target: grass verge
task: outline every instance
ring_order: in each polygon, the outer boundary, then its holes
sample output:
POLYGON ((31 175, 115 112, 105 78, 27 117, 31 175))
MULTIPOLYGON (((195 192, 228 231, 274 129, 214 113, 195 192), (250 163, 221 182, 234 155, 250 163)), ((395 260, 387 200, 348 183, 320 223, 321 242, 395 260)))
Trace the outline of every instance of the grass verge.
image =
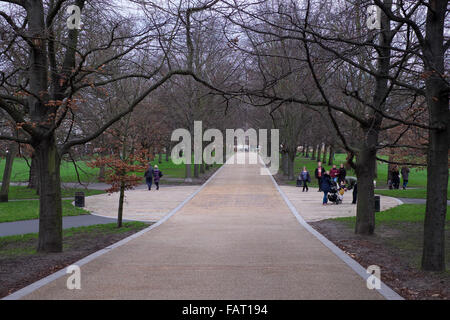
MULTIPOLYGON (((39 218, 39 201, 31 200, 25 200, 21 201, 16 201, 4 203, 0 203, 0 223, 7 222, 11 222, 15 221, 37 219, 39 218)), ((63 216, 73 216, 89 214, 89 211, 76 207, 72 205, 71 200, 62 200, 62 212, 63 216)))

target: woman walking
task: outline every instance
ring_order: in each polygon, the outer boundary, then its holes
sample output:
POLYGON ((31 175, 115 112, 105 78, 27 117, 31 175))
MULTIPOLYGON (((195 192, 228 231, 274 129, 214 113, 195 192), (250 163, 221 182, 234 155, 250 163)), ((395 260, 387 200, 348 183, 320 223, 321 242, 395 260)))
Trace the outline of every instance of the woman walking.
POLYGON ((154 168, 153 172, 154 182, 156 186, 156 190, 159 190, 159 183, 160 179, 162 176, 163 175, 161 171, 159 170, 157 165, 155 165, 154 168))
POLYGON ((310 175, 305 166, 304 165, 302 172, 300 174, 301 179, 303 183, 303 188, 302 192, 305 192, 305 188, 307 193, 309 189, 307 183, 309 183, 311 182, 311 178, 310 175))
POLYGON ((321 179, 321 182, 320 187, 324 194, 323 201, 323 205, 327 205, 328 200, 327 196, 331 189, 331 178, 329 174, 329 171, 326 171, 321 179))

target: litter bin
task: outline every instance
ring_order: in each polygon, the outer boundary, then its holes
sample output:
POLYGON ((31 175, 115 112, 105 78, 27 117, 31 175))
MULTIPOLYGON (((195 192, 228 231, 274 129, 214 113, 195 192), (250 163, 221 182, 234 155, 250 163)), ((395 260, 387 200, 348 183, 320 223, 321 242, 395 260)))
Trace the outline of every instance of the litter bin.
POLYGON ((375 202, 374 200, 375 206, 375 212, 380 212, 380 196, 375 196, 374 198, 375 202))
POLYGON ((85 196, 84 192, 76 192, 75 195, 75 206, 78 207, 84 207, 85 205, 85 196))

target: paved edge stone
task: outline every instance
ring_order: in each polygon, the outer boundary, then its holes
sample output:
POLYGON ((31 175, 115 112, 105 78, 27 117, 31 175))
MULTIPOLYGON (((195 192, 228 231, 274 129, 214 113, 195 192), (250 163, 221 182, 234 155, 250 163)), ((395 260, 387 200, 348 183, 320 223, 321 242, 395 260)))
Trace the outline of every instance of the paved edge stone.
MULTIPOLYGON (((157 227, 166 221, 177 212, 198 193, 221 171, 225 164, 224 164, 212 174, 203 185, 202 185, 175 208, 172 210, 157 222, 146 228, 105 248, 91 254, 72 264, 80 267, 85 264, 97 258, 113 249, 123 245, 132 240, 157 227)), ((20 299, 55 280, 67 274, 67 267, 66 267, 21 289, 1 299, 2 300, 16 300, 20 299)))
MULTIPOLYGON (((281 189, 273 177, 261 158, 260 157, 260 162, 265 168, 276 188, 286 203, 292 213, 300 224, 313 235, 328 248, 339 258, 344 262, 359 275, 366 281, 370 275, 366 271, 360 264, 349 256, 337 246, 308 224, 298 212, 295 207, 290 201, 281 189)), ((403 300, 405 299, 398 294, 383 282, 381 280, 381 288, 376 290, 383 296, 388 300, 403 300)), ((399 204, 404 203, 400 200, 398 198, 399 204)))

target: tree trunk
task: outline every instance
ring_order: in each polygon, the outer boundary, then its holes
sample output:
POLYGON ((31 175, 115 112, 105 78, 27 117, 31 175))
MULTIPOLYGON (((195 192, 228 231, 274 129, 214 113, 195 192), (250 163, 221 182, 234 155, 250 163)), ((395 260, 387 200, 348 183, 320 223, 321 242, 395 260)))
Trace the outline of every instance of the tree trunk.
POLYGON ((122 227, 123 209, 124 200, 125 186, 124 182, 122 181, 120 186, 119 203, 118 212, 117 227, 120 228, 122 227))
POLYGON ((61 159, 56 147, 54 135, 46 139, 42 140, 39 144, 35 146, 35 150, 37 159, 39 176, 40 205, 39 212, 39 229, 38 252, 62 252, 62 213, 61 194, 60 165, 61 159))
POLYGON ((315 146, 314 145, 313 150, 311 157, 311 160, 315 160, 316 158, 316 152, 318 148, 319 147, 315 146))
POLYGON ((185 164, 185 182, 192 182, 192 181, 191 164, 185 164))
POLYGON ((158 163, 161 164, 162 162, 162 155, 161 150, 158 154, 158 163))
POLYGON ((334 155, 334 149, 332 145, 330 145, 329 148, 329 154, 328 165, 333 165, 334 155))
POLYGON ((39 177, 37 159, 34 151, 31 158, 31 163, 30 167, 29 174, 28 188, 36 190, 36 194, 39 194, 39 177))
POLYGON ((311 146, 307 145, 306 147, 306 151, 305 156, 307 159, 309 156, 309 147, 311 146))
POLYGON ((10 183, 13 165, 13 163, 18 151, 18 147, 16 143, 11 143, 8 147, 8 152, 6 157, 6 161, 3 175, 2 184, 0 192, 0 202, 8 202, 8 199, 10 183))
POLYGON ((106 167, 107 166, 104 165, 100 166, 99 171, 98 181, 101 182, 103 182, 105 179, 105 172, 106 167))
POLYGON ((289 162, 288 155, 286 151, 282 151, 281 155, 282 159, 282 168, 283 174, 284 176, 288 176, 288 170, 289 162))
POLYGON ((426 94, 430 125, 434 127, 441 127, 441 129, 429 130, 428 162, 427 171, 427 192, 426 211, 424 225, 424 240, 422 262, 422 269, 429 271, 445 271, 445 225, 447 206, 448 172, 449 129, 450 123, 449 98, 448 87, 443 76, 446 73, 444 63, 445 52, 444 45, 444 25, 447 1, 431 0, 429 4, 426 23, 426 35, 425 40, 427 47, 424 53, 426 57, 433 65, 426 65, 426 70, 430 75, 426 80, 426 94))
POLYGON ((317 154, 317 161, 321 161, 321 154, 322 148, 322 144, 320 144, 318 145, 317 154))
POLYGON ((165 152, 165 161, 167 162, 169 161, 170 149, 170 145, 168 145, 167 147, 166 145, 165 152))
POLYGON ((289 152, 287 157, 288 159, 288 179, 291 181, 295 179, 294 176, 295 159, 296 153, 295 151, 290 151, 292 152, 289 152))
POLYGON ((195 178, 199 178, 199 164, 194 164, 194 176, 195 178))
POLYGON ((324 144, 324 148, 322 160, 322 162, 325 166, 326 162, 327 150, 329 147, 328 145, 328 148, 326 144, 324 144))
POLYGON ((200 165, 200 173, 203 174, 205 173, 205 164, 203 161, 200 165))
POLYGON ((370 235, 374 233, 375 227, 374 192, 374 187, 373 183, 374 177, 374 167, 376 164, 376 150, 363 147, 359 153, 358 153, 356 166, 357 182, 357 209, 355 233, 360 234, 370 235))

